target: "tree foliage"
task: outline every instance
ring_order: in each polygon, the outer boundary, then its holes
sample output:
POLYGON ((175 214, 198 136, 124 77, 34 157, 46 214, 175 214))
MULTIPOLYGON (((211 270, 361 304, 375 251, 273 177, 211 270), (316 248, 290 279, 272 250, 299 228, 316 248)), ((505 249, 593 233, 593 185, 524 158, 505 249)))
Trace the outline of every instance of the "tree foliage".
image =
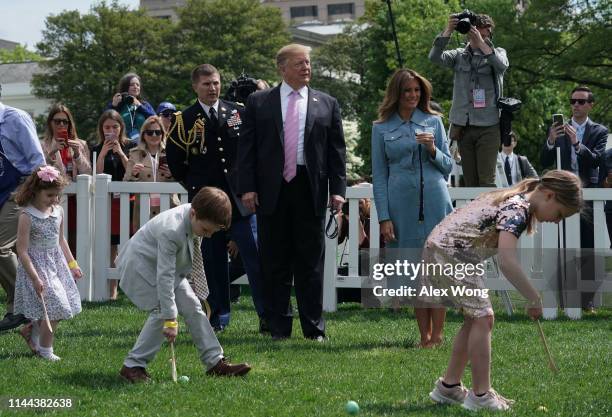
MULTIPOLYGON (((520 136, 519 151, 527 155, 534 164, 539 165, 539 153, 551 115, 560 112, 569 117, 570 111, 567 99, 572 88, 579 84, 586 84, 593 89, 597 100, 591 119, 610 125, 610 101, 607 95, 612 87, 608 73, 611 65, 609 49, 605 43, 611 38, 609 2, 601 0, 542 0, 527 2, 526 11, 518 10, 515 0, 476 0, 470 1, 446 0, 403 0, 392 2, 399 44, 405 66, 414 69, 430 80, 434 88, 434 99, 441 104, 446 115, 450 109, 453 78, 451 70, 433 65, 427 57, 435 36, 443 30, 450 14, 468 8, 477 13, 490 14, 496 23, 493 43, 506 49, 511 65, 505 77, 505 95, 520 98, 523 102, 523 109, 516 115, 513 127, 520 136)), ((315 63, 315 83, 338 95, 344 114, 359 119, 360 139, 357 151, 365 162, 362 173, 367 175, 371 172, 370 157, 370 137, 372 121, 376 119, 376 110, 382 99, 387 80, 398 66, 386 2, 367 0, 365 15, 342 35, 318 51, 315 63), (357 74, 357 78, 349 78, 346 74, 357 74)), ((448 48, 458 47, 465 41, 463 36, 454 33, 448 48)))
POLYGON ((81 136, 86 137, 95 133, 95 127, 99 116, 115 92, 119 80, 124 73, 135 72, 142 78, 143 97, 154 105, 167 99, 180 106, 192 103, 194 95, 190 80, 190 72, 197 64, 210 63, 218 67, 227 81, 244 70, 259 78, 272 79, 274 72, 274 55, 277 49, 288 40, 288 33, 278 10, 263 6, 256 0, 189 0, 184 8, 178 10, 180 20, 176 23, 147 16, 143 10, 133 11, 115 1, 110 3, 102 2, 93 7, 87 15, 75 11, 66 11, 47 18, 43 39, 37 46, 38 52, 47 59, 41 63, 44 72, 33 77, 35 95, 64 103, 73 111, 81 136))
POLYGON ((21 45, 18 45, 12 49, 0 49, 0 63, 15 63, 24 62, 39 61, 44 58, 37 53, 30 51, 25 47, 21 45))
POLYGON ((127 72, 136 71, 143 79, 143 94, 148 100, 157 98, 156 82, 163 77, 154 71, 155 65, 150 64, 160 59, 163 48, 161 42, 163 30, 169 23, 145 15, 143 11, 132 11, 114 2, 109 5, 103 2, 91 8, 90 13, 81 15, 78 11, 66 11, 47 18, 42 40, 37 46, 39 53, 48 58, 40 63, 44 72, 34 76, 32 83, 36 95, 65 103, 72 111, 77 125, 83 137, 93 133, 99 116, 115 92, 120 77, 127 72))
MULTIPOLYGON (((228 81, 237 77, 243 71, 256 78, 272 80, 276 77, 275 55, 279 48, 289 42, 289 33, 278 8, 262 6, 259 0, 188 0, 185 7, 178 10, 180 22, 173 35, 176 55, 175 60, 188 81, 191 70, 197 65, 207 62, 218 68, 224 80, 228 81)), ((190 101, 194 94, 190 94, 190 101)))

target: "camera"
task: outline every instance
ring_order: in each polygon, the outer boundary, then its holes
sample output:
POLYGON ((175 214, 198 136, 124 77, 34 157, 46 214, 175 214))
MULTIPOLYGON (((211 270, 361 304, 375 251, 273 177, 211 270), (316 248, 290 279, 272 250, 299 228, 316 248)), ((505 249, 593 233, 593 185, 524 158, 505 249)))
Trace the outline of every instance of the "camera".
POLYGON ((134 103, 134 97, 129 94, 125 92, 121 93, 121 99, 122 97, 121 105, 130 105, 134 103))
POLYGON ((462 34, 467 34, 469 31, 472 25, 476 25, 477 21, 478 15, 474 13, 467 9, 466 9, 460 13, 452 14, 452 17, 459 19, 459 22, 457 23, 456 30, 462 34))
POLYGON ((510 134, 512 130, 513 113, 521 109, 522 102, 516 98, 506 97, 500 97, 497 102, 497 107, 501 110, 500 119, 500 137, 501 141, 504 146, 510 146, 512 138, 510 134))
POLYGON ((248 96, 257 90, 257 80, 248 76, 248 75, 243 72, 239 77, 231 82, 228 90, 225 96, 225 99, 231 101, 245 103, 248 96))
POLYGON ((520 110, 522 103, 519 99, 508 97, 500 97, 497 103, 497 107, 503 111, 509 112, 512 113, 516 111, 520 110))

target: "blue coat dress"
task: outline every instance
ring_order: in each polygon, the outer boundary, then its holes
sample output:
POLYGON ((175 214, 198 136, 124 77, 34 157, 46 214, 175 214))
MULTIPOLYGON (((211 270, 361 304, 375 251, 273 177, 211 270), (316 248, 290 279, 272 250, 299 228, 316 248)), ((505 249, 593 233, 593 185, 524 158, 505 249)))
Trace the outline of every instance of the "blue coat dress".
POLYGON ((373 124, 372 135, 372 151, 373 193, 379 221, 392 220, 397 241, 386 244, 390 248, 422 248, 427 237, 434 227, 449 213, 453 210, 447 184, 447 180, 452 168, 452 161, 446 141, 446 133, 441 119, 438 115, 427 114, 416 108, 409 122, 405 121, 396 113, 385 122, 373 124), (415 128, 432 128, 435 139, 436 155, 433 159, 424 146, 420 146, 424 180, 424 223, 419 223, 419 206, 420 178, 418 148, 415 136, 415 128))

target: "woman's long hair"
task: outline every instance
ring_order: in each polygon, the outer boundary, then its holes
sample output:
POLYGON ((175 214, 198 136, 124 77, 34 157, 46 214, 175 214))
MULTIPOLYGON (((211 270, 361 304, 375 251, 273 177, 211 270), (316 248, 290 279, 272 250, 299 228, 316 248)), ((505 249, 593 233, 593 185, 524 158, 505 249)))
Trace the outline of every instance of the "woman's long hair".
POLYGON ((120 130, 118 138, 121 146, 125 146, 128 142, 128 138, 126 136, 126 129, 124 121, 120 114, 116 110, 110 109, 103 112, 98 121, 97 129, 98 143, 99 144, 103 143, 105 139, 103 128, 103 124, 106 120, 111 119, 117 122, 120 126, 120 130))
MULTIPOLYGON (((581 182, 578 176, 569 171, 559 170, 549 170, 540 178, 527 178, 511 187, 493 191, 486 193, 485 196, 489 196, 493 198, 493 203, 497 205, 514 196, 520 194, 528 193, 535 190, 551 190, 555 195, 555 199, 561 204, 568 208, 573 212, 580 212, 584 207, 581 182)), ((527 229, 528 234, 532 232, 534 223, 534 217, 533 215, 527 229)))
POLYGON ((135 73, 128 73, 121 77, 116 90, 120 93, 128 93, 131 81, 134 78, 138 79, 140 86, 140 93, 137 97, 140 101, 143 94, 143 87, 141 78, 135 73))
POLYGON ((70 123, 67 127, 68 133, 68 137, 71 139, 77 139, 78 136, 74 119, 68 107, 61 103, 57 103, 50 106, 49 112, 46 123, 45 131, 43 140, 46 142, 50 142, 53 138, 53 131, 52 127, 53 119, 55 115, 62 112, 66 114, 70 123))
POLYGON ((375 123, 381 123, 386 121, 395 113, 399 111, 399 103, 404 87, 410 80, 415 79, 418 81, 420 88, 420 98, 417 107, 423 112, 435 115, 440 115, 440 113, 432 109, 430 103, 433 89, 431 83, 425 78, 413 70, 407 69, 399 69, 394 73, 387 86, 385 95, 381 104, 378 110, 378 118, 375 123))

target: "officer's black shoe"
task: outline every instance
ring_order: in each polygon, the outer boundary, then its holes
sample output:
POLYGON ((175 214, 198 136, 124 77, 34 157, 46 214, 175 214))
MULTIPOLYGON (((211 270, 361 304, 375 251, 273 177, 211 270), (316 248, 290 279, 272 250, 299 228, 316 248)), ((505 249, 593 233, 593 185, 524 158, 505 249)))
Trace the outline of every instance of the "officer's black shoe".
POLYGON ((271 332, 270 328, 265 318, 261 317, 259 319, 259 333, 262 334, 270 334, 271 332))
POLYGON ((24 323, 28 322, 24 315, 21 314, 15 315, 11 313, 7 313, 4 317, 0 322, 0 332, 12 329, 17 327, 24 323))

